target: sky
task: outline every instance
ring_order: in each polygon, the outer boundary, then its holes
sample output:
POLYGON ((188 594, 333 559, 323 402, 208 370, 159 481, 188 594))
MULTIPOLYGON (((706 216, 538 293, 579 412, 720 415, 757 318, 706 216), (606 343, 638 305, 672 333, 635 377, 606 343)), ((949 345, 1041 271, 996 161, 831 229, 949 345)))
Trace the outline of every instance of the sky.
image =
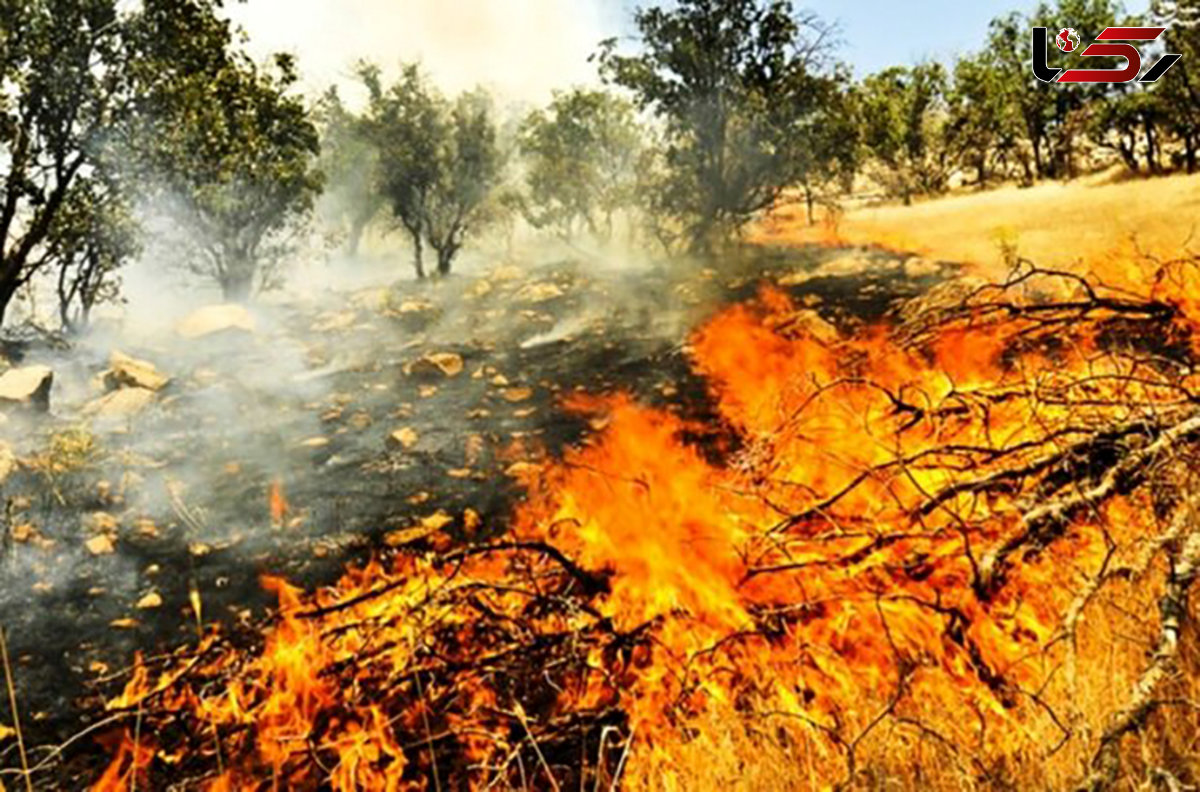
MULTIPOLYGON (((404 61, 419 60, 445 91, 454 92, 482 85, 511 100, 538 104, 548 100, 553 89, 595 82, 595 69, 588 59, 602 39, 630 34, 632 14, 640 0, 249 0, 227 4, 230 15, 248 31, 252 53, 261 58, 280 50, 297 53, 307 89, 315 93, 337 82, 354 102, 352 68, 356 58, 367 58, 388 69, 404 61)), ((861 76, 889 65, 914 63, 924 59, 947 60, 982 46, 990 19, 1014 10, 1029 11, 1035 0, 799 0, 795 4, 837 24, 842 45, 838 54, 861 76)), ((1127 0, 1127 9, 1144 9, 1147 0, 1127 0)))

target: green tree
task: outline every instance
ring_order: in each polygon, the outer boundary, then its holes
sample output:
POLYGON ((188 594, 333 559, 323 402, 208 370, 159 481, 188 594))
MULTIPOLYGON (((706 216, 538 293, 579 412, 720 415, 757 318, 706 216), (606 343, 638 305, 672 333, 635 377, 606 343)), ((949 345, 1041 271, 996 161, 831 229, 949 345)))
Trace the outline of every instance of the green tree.
POLYGON ((1032 179, 1032 172, 1021 146, 1022 127, 1018 102, 996 56, 990 51, 958 59, 955 63, 952 82, 947 95, 949 118, 947 135, 954 159, 964 167, 974 168, 978 186, 984 187, 998 168, 1005 177, 1013 158, 1021 164, 1028 182, 1032 179))
POLYGON ((863 80, 861 102, 864 142, 881 168, 880 179, 891 194, 901 197, 907 206, 915 194, 934 194, 945 190, 950 165, 945 130, 947 116, 945 106, 946 75, 942 65, 935 63, 926 63, 911 67, 890 67, 863 80))
POLYGON ((0 322, 17 291, 39 274, 64 266, 79 252, 74 236, 91 193, 80 182, 102 167, 107 134, 128 110, 131 93, 125 65, 131 56, 124 38, 125 20, 119 16, 113 0, 0 0, 0 322))
POLYGON ((414 268, 419 279, 425 277, 423 251, 426 244, 436 253, 438 275, 449 275, 453 262, 466 240, 492 218, 493 203, 489 199, 501 176, 503 161, 497 142, 489 97, 480 91, 465 93, 451 103, 429 86, 416 65, 404 66, 400 79, 388 88, 383 85, 378 68, 366 64, 359 71, 371 97, 365 125, 379 155, 378 185, 396 218, 409 234, 414 247, 414 268))
POLYGON ((1200 146, 1200 3, 1195 0, 1153 0, 1151 11, 1154 23, 1167 26, 1163 50, 1183 56, 1151 90, 1158 95, 1165 117, 1165 124, 1182 146, 1182 160, 1189 174, 1197 170, 1197 151, 1200 146))
POLYGON ((795 183, 802 158, 796 153, 808 143, 795 134, 805 118, 818 114, 830 73, 825 60, 831 41, 828 29, 814 17, 798 15, 788 0, 681 0, 669 6, 639 10, 635 17, 641 51, 632 55, 617 54, 615 41, 606 42, 600 53, 602 72, 607 80, 631 91, 641 108, 652 110, 664 122, 664 164, 669 177, 658 184, 657 206, 677 219, 692 250, 704 253, 742 229, 757 213, 772 206, 785 188, 795 183))
POLYGON ((858 92, 851 89, 848 76, 839 71, 834 78, 818 84, 817 110, 797 119, 793 133, 806 144, 794 151, 796 180, 804 199, 809 225, 816 222, 815 208, 818 203, 833 205, 838 196, 851 190, 855 175, 861 167, 863 156, 858 92))
POLYGON ((133 217, 128 195, 121 184, 98 169, 90 176, 77 179, 55 220, 50 235, 56 254, 57 274, 55 280, 60 322, 65 331, 79 332, 87 328, 93 308, 104 302, 113 302, 119 299, 119 269, 142 249, 140 227, 133 217))
POLYGON ((583 229, 604 240, 612 237, 615 216, 634 205, 642 136, 630 103, 607 92, 576 89, 556 96, 548 108, 532 112, 521 126, 517 143, 525 164, 524 216, 536 228, 552 228, 565 239, 572 239, 583 229))
POLYGON ((380 214, 387 201, 378 188, 379 156, 366 128, 365 121, 345 107, 336 89, 331 87, 317 107, 321 130, 321 152, 319 167, 325 178, 324 192, 319 202, 319 212, 327 222, 342 228, 346 235, 345 252, 351 256, 357 255, 363 235, 368 227, 380 214))
POLYGON ((258 66, 234 46, 234 34, 228 22, 217 15, 215 4, 201 0, 145 0, 145 11, 135 33, 146 55, 138 64, 139 113, 130 130, 131 152, 159 195, 175 203, 178 218, 194 248, 186 263, 194 272, 215 279, 227 299, 246 300, 256 289, 270 285, 290 233, 306 218, 321 187, 321 175, 314 165, 319 149, 319 134, 303 99, 291 92, 298 78, 292 57, 278 54, 268 66, 258 66))

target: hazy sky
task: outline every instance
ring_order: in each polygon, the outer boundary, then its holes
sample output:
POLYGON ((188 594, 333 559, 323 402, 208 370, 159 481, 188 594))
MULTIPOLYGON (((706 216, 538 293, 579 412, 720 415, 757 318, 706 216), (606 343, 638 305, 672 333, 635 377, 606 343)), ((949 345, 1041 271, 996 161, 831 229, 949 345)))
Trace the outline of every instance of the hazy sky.
MULTIPOLYGON (((510 98, 542 103, 553 88, 594 81, 594 66, 587 61, 601 39, 629 32, 632 9, 641 4, 636 0, 249 0, 228 5, 231 15, 247 29, 256 56, 284 49, 298 54, 307 86, 315 90, 334 82, 347 83, 353 62, 362 56, 391 68, 403 60, 420 60, 446 90, 455 91, 484 84, 510 98)), ((811 9, 840 28, 841 56, 861 75, 891 64, 915 62, 924 58, 947 59, 982 45, 990 18, 1016 9, 1028 11, 1035 0, 799 0, 796 6, 811 9)), ((1128 8, 1144 9, 1147 0, 1128 0, 1128 8)))

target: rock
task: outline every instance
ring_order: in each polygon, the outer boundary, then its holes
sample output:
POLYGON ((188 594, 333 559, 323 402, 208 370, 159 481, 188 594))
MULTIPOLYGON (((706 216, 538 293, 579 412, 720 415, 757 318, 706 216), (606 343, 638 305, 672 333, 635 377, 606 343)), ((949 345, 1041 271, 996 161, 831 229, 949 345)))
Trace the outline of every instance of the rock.
POLYGON ((434 376, 441 375, 448 378, 457 376, 464 370, 464 362, 460 355, 453 353, 427 353, 420 358, 409 363, 406 369, 408 374, 418 376, 434 376))
POLYGON ((837 328, 823 318, 817 311, 810 309, 800 309, 767 322, 768 326, 778 333, 791 336, 807 336, 826 346, 830 346, 840 341, 840 335, 837 328))
POLYGON ((129 387, 114 391, 86 405, 82 410, 85 415, 103 418, 129 417, 138 414, 155 402, 157 393, 149 389, 138 387, 129 387))
POLYGON ((85 542, 86 549, 94 556, 110 555, 115 552, 115 546, 113 540, 108 536, 103 534, 92 537, 85 542))
POLYGON ((18 460, 12 448, 6 443, 0 440, 0 485, 18 468, 18 460))
POLYGON ((386 440, 389 447, 394 449, 401 448, 406 450, 415 447, 419 440, 419 435, 415 430, 409 427, 405 427, 391 433, 386 440))
POLYGON ((223 304, 203 307, 193 312, 177 324, 176 331, 179 335, 187 339, 199 339, 226 332, 235 332, 254 333, 258 327, 255 319, 245 307, 237 304, 223 304))
POLYGON ((532 397, 533 393, 532 389, 527 387, 511 387, 501 391, 502 398, 511 403, 518 403, 527 400, 532 397))
POLYGON ((36 365, 11 369, 0 376, 0 405, 11 404, 31 407, 42 412, 49 410, 50 393, 53 382, 53 372, 48 366, 36 365))
POLYGON ((152 590, 137 600, 134 607, 140 610, 153 609, 160 607, 164 603, 161 595, 152 590))
POLYGON ((114 351, 110 359, 110 368, 104 375, 104 381, 107 389, 111 391, 127 387, 136 387, 158 392, 169 384, 170 378, 159 372, 153 364, 127 356, 118 351, 114 351))
POLYGON ((564 292, 557 284, 543 282, 525 285, 517 291, 514 297, 514 301, 535 304, 540 304, 563 296, 564 292))

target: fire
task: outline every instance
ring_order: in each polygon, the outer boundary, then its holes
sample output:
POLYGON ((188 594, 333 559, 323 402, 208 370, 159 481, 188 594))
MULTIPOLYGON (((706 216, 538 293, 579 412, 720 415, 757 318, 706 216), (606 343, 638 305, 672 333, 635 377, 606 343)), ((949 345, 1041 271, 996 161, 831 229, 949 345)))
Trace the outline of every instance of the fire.
POLYGON ((284 491, 283 482, 279 479, 273 479, 268 489, 268 503, 271 525, 275 527, 282 527, 290 509, 284 491))
MULTIPOLYGON (((1180 409, 1178 376, 1106 351, 1101 330, 1131 315, 1158 322, 1165 301, 1104 303, 1102 318, 1030 308, 1047 292, 1078 297, 1077 283, 1028 276, 1032 298, 996 295, 954 307, 932 327, 833 329, 774 290, 716 315, 693 335, 689 351, 739 449, 716 462, 686 440, 690 425, 670 411, 641 406, 628 396, 574 397, 567 408, 605 416, 604 429, 560 460, 525 471, 529 496, 501 541, 352 568, 336 586, 308 595, 275 578, 263 581, 280 599, 280 614, 258 653, 226 648, 189 671, 154 684, 139 672, 117 705, 128 708, 154 697, 223 755, 224 770, 207 778, 212 789, 307 788, 386 790, 471 787, 617 783, 655 787, 686 782, 683 758, 707 737, 699 725, 721 718, 743 746, 770 744, 804 768, 803 787, 832 787, 869 766, 918 782, 910 754, 966 745, 985 768, 1048 760, 1082 723, 1103 726, 1072 692, 1084 683, 1106 707, 1136 673, 1141 652, 1118 646, 1084 594, 1105 569, 1145 552, 1164 506, 1128 480, 1121 492, 1070 505, 1093 481, 1079 460, 1111 453, 1119 441, 1141 449, 1138 425, 1180 409), (1091 645, 1107 646, 1093 670, 1075 665, 1076 653, 1091 645), (1124 427, 1130 432, 1107 441, 1096 427, 1124 427), (225 681, 204 687, 190 678, 225 681)), ((98 788, 106 789, 147 765, 135 748, 122 747, 98 788)), ((1087 747, 1065 751, 1047 785, 1067 783, 1087 747)), ((1169 326, 1191 334, 1190 302, 1171 315, 1169 326)))

